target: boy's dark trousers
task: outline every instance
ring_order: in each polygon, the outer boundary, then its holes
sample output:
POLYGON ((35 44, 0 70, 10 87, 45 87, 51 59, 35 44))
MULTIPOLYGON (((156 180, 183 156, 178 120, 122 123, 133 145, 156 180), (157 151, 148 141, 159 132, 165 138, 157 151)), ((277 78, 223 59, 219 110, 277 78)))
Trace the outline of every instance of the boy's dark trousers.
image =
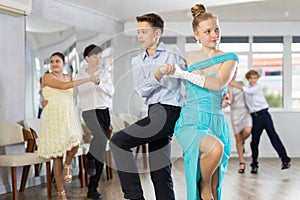
POLYGON ((258 145, 259 145, 261 135, 264 129, 265 129, 270 140, 272 145, 281 159, 282 163, 289 161, 290 161, 290 158, 288 157, 284 146, 275 130, 272 118, 267 108, 257 112, 251 113, 253 123, 252 132, 251 151, 252 149, 252 162, 251 166, 254 167, 258 167, 258 161, 257 161, 259 153, 258 145))
POLYGON ((106 109, 99 109, 84 111, 82 114, 84 120, 87 126, 91 132, 93 136, 93 137, 90 143, 89 153, 87 155, 88 159, 95 159, 96 174, 89 177, 89 184, 88 186, 89 190, 94 189, 96 190, 98 186, 101 176, 103 169, 105 158, 105 151, 107 140, 107 135, 109 130, 110 122, 110 117, 109 110, 108 108, 106 109))
POLYGON ((181 108, 176 106, 161 104, 154 104, 149 106, 148 115, 147 117, 142 119, 125 129, 117 133, 115 133, 111 139, 110 145, 117 168, 123 192, 126 199, 137 199, 143 197, 143 193, 136 163, 131 148, 148 143, 149 161, 151 179, 154 186, 155 192, 156 200, 174 200, 175 198, 173 187, 173 183, 171 175, 171 161, 170 157, 171 151, 171 141, 175 124, 179 116, 181 108))

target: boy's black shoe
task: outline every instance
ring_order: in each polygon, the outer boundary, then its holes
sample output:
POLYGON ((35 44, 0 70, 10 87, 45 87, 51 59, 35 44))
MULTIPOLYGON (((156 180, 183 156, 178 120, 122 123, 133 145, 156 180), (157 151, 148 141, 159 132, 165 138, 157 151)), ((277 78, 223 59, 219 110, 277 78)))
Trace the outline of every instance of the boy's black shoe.
POLYGON ((89 189, 87 195, 88 198, 95 200, 103 200, 102 195, 99 193, 98 192, 96 189, 89 189))
POLYGON ((286 161, 282 163, 281 168, 282 170, 287 169, 289 169, 291 166, 291 161, 286 161))
POLYGON ((258 167, 254 166, 252 166, 251 170, 251 174, 257 174, 258 170, 258 167))
POLYGON ((95 159, 89 152, 86 157, 86 170, 87 174, 91 175, 92 176, 96 174, 96 168, 95 159))

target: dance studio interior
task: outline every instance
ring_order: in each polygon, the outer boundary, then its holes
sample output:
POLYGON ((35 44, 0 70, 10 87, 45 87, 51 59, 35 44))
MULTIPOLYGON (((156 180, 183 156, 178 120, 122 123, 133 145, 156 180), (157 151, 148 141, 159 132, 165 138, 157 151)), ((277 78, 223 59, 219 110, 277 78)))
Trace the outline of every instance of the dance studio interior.
MULTIPOLYGON (((66 62, 62 72, 74 78, 85 62, 82 51, 90 44, 97 44, 103 49, 100 68, 110 73, 114 88, 110 110, 111 122, 110 136, 148 115, 148 106, 144 103, 145 99, 134 91, 131 59, 143 51, 138 41, 136 17, 148 13, 158 13, 164 21, 164 31, 159 40, 171 48, 178 48, 183 57, 187 52, 200 50, 201 45, 195 40, 192 25, 191 7, 199 3, 205 5, 206 9, 218 16, 221 34, 221 40, 218 48, 225 52, 234 52, 239 58, 236 80, 248 84, 245 74, 252 69, 260 73, 259 83, 262 87, 275 128, 291 160, 291 168, 281 171, 281 162, 264 129, 259 142, 259 166, 257 174, 250 173, 252 157, 251 146, 251 135, 244 144, 245 173, 239 173, 239 161, 230 114, 230 105, 223 109, 231 134, 231 152, 226 173, 222 185, 222 200, 265 200, 284 199, 299 200, 300 167, 299 129, 300 107, 300 1, 296 0, 198 0, 46 0, 0 0, 0 124, 0 140, 5 141, 14 129, 7 128, 6 122, 16 123, 22 132, 28 132, 35 137, 31 149, 29 140, 19 144, 0 142, 0 157, 10 155, 13 164, 0 163, 0 200, 30 200, 57 199, 55 182, 53 178, 52 159, 46 159, 39 162, 35 159, 31 162, 25 162, 22 153, 36 152, 38 148, 40 120, 36 120, 38 116, 41 98, 39 92, 41 85, 40 79, 50 70, 50 56, 55 52, 63 52, 66 62), (17 162, 27 163, 22 165, 17 162)), ((86 125, 82 122, 83 142, 72 161, 73 182, 64 186, 69 199, 87 199, 89 177, 85 169, 85 160, 91 134, 86 125)), ((98 189, 104 200, 123 200, 124 196, 108 141, 104 166, 98 189)), ((187 198, 187 192, 182 149, 174 134, 171 143, 172 178, 176 200, 196 200, 187 198)), ((156 200, 155 191, 151 180, 147 148, 146 144, 131 149, 137 164, 145 200, 156 200)), ((184 85, 181 92, 185 94, 184 85)))

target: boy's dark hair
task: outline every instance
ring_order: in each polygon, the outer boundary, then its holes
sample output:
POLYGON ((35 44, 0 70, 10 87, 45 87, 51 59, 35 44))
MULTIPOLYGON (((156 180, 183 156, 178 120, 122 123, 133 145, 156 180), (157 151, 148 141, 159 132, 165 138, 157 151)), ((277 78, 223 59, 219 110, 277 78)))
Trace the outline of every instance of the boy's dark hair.
POLYGON ((86 56, 89 56, 97 54, 102 52, 103 50, 101 47, 94 44, 92 44, 88 46, 84 49, 83 57, 84 55, 84 59, 86 56))
POLYGON ((154 13, 148 13, 150 14, 145 14, 141 16, 137 16, 136 18, 137 22, 147 22, 151 24, 151 28, 152 27, 156 29, 160 29, 161 31, 161 33, 163 33, 164 27, 164 22, 162 18, 158 15, 154 13))
POLYGON ((256 77, 257 75, 259 79, 260 75, 256 70, 249 70, 245 75, 245 76, 247 80, 251 78, 251 76, 255 75, 256 77))

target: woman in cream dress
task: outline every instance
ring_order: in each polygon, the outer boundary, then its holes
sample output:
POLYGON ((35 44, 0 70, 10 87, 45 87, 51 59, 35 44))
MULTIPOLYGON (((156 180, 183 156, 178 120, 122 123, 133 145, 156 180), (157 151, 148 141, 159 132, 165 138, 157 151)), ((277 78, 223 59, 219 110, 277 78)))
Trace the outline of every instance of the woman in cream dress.
POLYGON ((73 98, 73 87, 92 81, 97 84, 99 83, 99 79, 95 76, 75 81, 71 81, 71 76, 62 74, 63 68, 66 63, 64 59, 64 54, 57 52, 50 57, 50 64, 51 72, 43 76, 42 87, 44 97, 47 104, 44 109, 41 118, 42 119, 41 126, 41 131, 39 139, 39 144, 38 153, 40 157, 49 158, 53 158, 54 177, 55 179, 58 197, 57 195, 57 200, 67 200, 64 189, 63 182, 68 183, 72 182, 72 174, 70 166, 71 162, 75 155, 81 142, 81 128, 75 108, 73 98), (66 158, 64 164, 62 161, 65 154, 66 158), (62 173, 64 174, 63 179, 62 178, 62 173))

